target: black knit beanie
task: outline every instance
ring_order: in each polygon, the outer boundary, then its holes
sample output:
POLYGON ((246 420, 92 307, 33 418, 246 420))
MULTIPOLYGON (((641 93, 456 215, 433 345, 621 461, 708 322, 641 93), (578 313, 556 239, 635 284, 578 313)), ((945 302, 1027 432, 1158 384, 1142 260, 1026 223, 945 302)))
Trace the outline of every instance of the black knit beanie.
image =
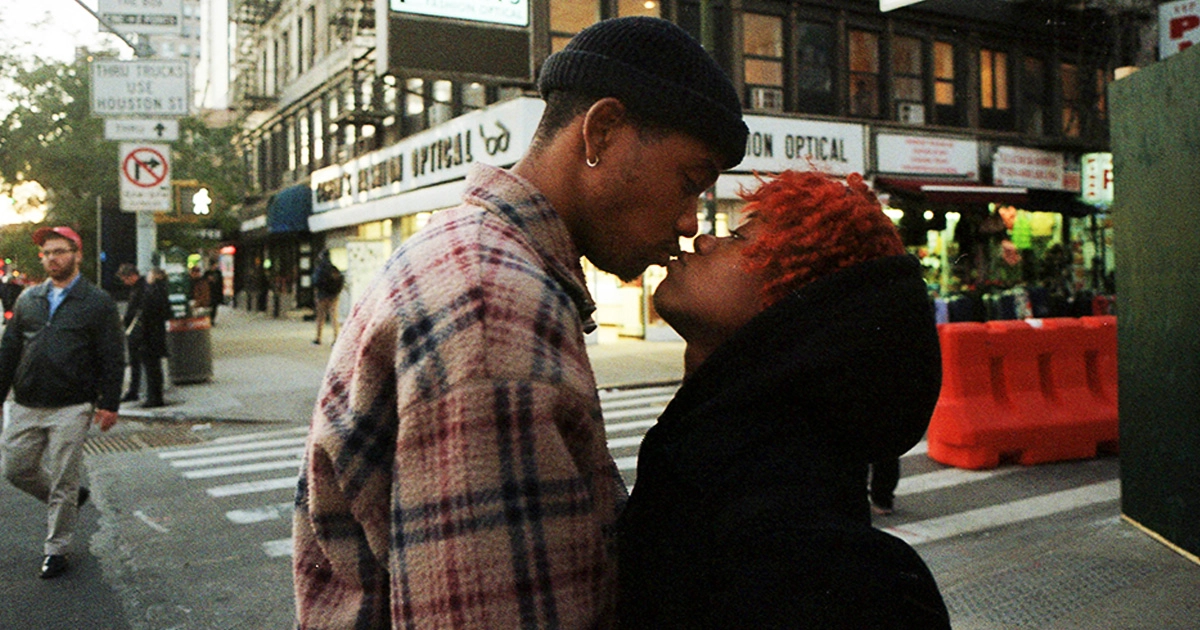
POLYGON ((710 144, 721 154, 724 169, 735 167, 743 159, 748 129, 743 121, 740 101, 730 80, 698 42, 680 27, 666 20, 647 17, 627 17, 600 21, 577 34, 564 49, 550 56, 543 66, 538 81, 538 89, 544 98, 556 90, 579 92, 600 98, 612 96, 621 101, 635 117, 685 133, 710 144))

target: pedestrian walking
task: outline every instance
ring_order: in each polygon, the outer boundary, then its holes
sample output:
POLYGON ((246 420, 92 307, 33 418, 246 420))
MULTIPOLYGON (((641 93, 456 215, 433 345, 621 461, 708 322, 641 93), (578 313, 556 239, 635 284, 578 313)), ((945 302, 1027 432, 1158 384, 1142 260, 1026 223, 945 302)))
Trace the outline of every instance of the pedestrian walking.
POLYGON ((747 195, 746 220, 727 237, 698 236, 694 250, 673 261, 653 298, 657 311, 686 341, 684 382, 656 424, 646 433, 638 454, 637 482, 618 524, 620 583, 619 625, 623 629, 810 628, 949 628, 947 612, 935 580, 915 550, 899 539, 872 528, 863 486, 868 462, 902 454, 923 436, 940 390, 940 349, 919 263, 906 253, 897 233, 857 174, 846 185, 820 174, 785 172, 747 195))
POLYGON ((88 500, 88 489, 81 486, 83 446, 90 420, 106 431, 116 423, 124 371, 124 336, 118 310, 112 298, 80 275, 79 268, 83 256, 81 238, 70 227, 43 227, 35 231, 32 239, 41 249, 41 260, 49 279, 25 291, 16 302, 13 318, 0 341, 0 402, 13 392, 0 446, 4 476, 18 488, 48 505, 48 528, 40 577, 53 578, 68 570, 67 557, 79 508, 88 500))
POLYGON ((219 267, 219 261, 215 258, 209 261, 207 269, 204 271, 203 276, 208 285, 210 313, 210 324, 215 326, 219 307, 223 304, 224 296, 224 277, 219 267))
POLYGON ((357 300, 333 350, 312 421, 294 515, 294 577, 299 628, 362 627, 609 628, 614 620, 616 564, 613 530, 625 491, 608 448, 584 334, 596 327, 580 256, 627 281, 679 253, 678 238, 696 233, 698 196, 743 157, 747 134, 736 90, 707 52, 679 26, 656 18, 621 18, 595 23, 545 61, 537 83, 547 105, 527 154, 508 171, 477 163, 468 174, 462 206, 437 212, 428 224, 402 245, 357 300))
POLYGON ((122 397, 121 402, 133 402, 139 399, 141 375, 145 374, 147 382, 147 394, 141 408, 151 408, 164 406, 163 390, 164 380, 161 359, 167 354, 165 325, 171 314, 165 281, 148 283, 142 278, 134 265, 126 263, 118 268, 118 277, 131 288, 130 298, 123 320, 127 342, 130 374, 130 385, 122 397))
POLYGON ((324 322, 329 319, 332 329, 332 341, 336 341, 339 332, 338 315, 338 303, 344 284, 344 274, 331 262, 328 250, 323 250, 319 255, 313 274, 313 284, 315 292, 315 308, 316 336, 313 342, 316 346, 321 344, 324 322))

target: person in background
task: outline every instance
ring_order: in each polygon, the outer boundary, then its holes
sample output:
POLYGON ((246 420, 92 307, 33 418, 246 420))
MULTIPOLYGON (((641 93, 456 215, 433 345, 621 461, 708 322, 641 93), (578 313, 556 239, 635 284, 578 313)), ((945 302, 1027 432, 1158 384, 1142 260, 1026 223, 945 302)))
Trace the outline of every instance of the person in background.
POLYGON ((527 153, 509 170, 476 163, 468 174, 461 206, 440 211, 394 253, 376 278, 361 291, 332 351, 310 429, 294 512, 294 580, 299 628, 522 628, 603 629, 612 627, 616 577, 614 525, 626 492, 608 447, 584 335, 596 327, 580 256, 627 281, 638 277, 650 264, 664 264, 679 251, 679 239, 696 233, 698 199, 723 170, 741 162, 748 133, 736 89, 706 51, 686 32, 666 19, 631 17, 601 21, 583 30, 543 64, 537 85, 547 104, 527 153))
POLYGON ((657 311, 686 341, 684 382, 654 427, 646 433, 637 458, 637 482, 618 524, 619 625, 622 629, 829 628, 949 628, 947 612, 933 576, 915 551, 901 540, 873 528, 863 486, 868 462, 901 455, 923 436, 940 392, 940 348, 918 261, 906 253, 897 232, 857 173, 845 184, 821 174, 786 171, 746 195, 745 221, 727 237, 698 236, 693 251, 672 261, 653 298, 657 311))
POLYGON ((27 290, 17 299, 13 318, 0 341, 0 403, 12 392, 13 399, 0 444, 4 476, 16 487, 48 505, 48 525, 40 577, 54 578, 68 570, 67 552, 71 544, 79 508, 88 500, 89 490, 81 486, 83 447, 90 421, 106 431, 116 423, 124 372, 125 340, 117 305, 108 294, 81 276, 82 240, 72 228, 62 226, 38 228, 32 238, 41 249, 41 262, 49 279, 27 290))
POLYGON ((208 266, 203 275, 209 287, 210 323, 215 326, 218 310, 223 303, 224 297, 224 278, 219 266, 219 260, 214 258, 209 261, 208 266))
MULTIPOLYGON (((118 275, 125 283, 133 288, 123 321, 129 349, 130 385, 122 399, 124 403, 138 400, 140 374, 144 372, 147 383, 147 396, 141 407, 152 408, 164 406, 164 378, 161 359, 167 355, 166 340, 166 323, 171 314, 164 273, 160 269, 161 278, 148 283, 142 279, 134 265, 125 262, 118 270, 118 275)), ((152 274, 152 280, 157 276, 152 274)))
POLYGON ((198 317, 209 315, 212 301, 211 288, 210 284, 204 276, 202 271, 198 265, 190 267, 189 271, 190 293, 189 297, 193 311, 193 316, 198 317))
POLYGON ((332 340, 336 341, 339 332, 338 313, 338 304, 340 295, 344 285, 344 274, 331 262, 328 250, 323 250, 318 256, 317 262, 313 272, 313 284, 315 295, 315 308, 316 336, 313 342, 316 346, 321 344, 324 323, 328 319, 332 327, 332 340))

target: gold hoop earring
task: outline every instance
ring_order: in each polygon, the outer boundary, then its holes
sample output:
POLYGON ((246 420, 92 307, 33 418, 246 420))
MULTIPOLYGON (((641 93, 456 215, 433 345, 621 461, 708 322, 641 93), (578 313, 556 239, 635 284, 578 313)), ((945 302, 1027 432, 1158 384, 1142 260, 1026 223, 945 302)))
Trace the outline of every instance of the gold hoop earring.
POLYGON ((596 167, 599 163, 599 157, 597 156, 593 162, 593 158, 586 158, 586 163, 588 167, 592 168, 596 167))

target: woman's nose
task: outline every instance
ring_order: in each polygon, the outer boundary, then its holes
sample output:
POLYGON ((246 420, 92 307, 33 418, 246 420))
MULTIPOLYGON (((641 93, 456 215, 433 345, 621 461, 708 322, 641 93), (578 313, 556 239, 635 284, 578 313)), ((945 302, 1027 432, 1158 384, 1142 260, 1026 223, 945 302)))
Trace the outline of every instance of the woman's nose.
POLYGON ((703 255, 711 252, 717 243, 716 237, 710 234, 701 234, 696 237, 693 242, 693 246, 696 253, 703 255))

